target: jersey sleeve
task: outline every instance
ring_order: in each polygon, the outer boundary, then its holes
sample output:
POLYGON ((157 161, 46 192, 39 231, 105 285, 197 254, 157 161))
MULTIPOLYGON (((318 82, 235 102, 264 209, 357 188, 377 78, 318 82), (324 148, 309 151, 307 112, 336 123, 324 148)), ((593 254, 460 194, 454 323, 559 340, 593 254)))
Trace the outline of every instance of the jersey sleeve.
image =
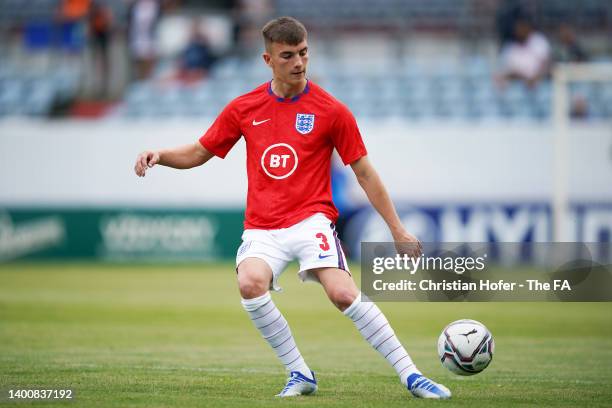
POLYGON ((345 166, 350 164, 362 157, 367 155, 367 151, 363 142, 362 137, 353 114, 350 111, 346 106, 340 103, 338 107, 331 131, 331 136, 333 144, 342 160, 345 166))
POLYGON ((239 123, 238 113, 233 103, 229 103, 224 109, 204 135, 199 138, 200 144, 209 151, 220 158, 224 158, 231 149, 240 138, 241 134, 239 123))

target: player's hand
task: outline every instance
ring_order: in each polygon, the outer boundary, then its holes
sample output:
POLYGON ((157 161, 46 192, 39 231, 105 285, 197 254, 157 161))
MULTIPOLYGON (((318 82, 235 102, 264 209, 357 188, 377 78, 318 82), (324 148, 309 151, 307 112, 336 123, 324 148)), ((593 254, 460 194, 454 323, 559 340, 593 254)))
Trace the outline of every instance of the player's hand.
POLYGON ((395 242, 395 246, 398 254, 403 255, 405 254, 412 258, 417 258, 423 254, 423 248, 421 242, 413 235, 404 230, 392 235, 395 242))
POLYGON ((159 163, 160 159, 159 153, 155 151, 144 151, 138 155, 135 165, 134 169, 136 174, 140 177, 144 177, 148 168, 150 168, 159 163))

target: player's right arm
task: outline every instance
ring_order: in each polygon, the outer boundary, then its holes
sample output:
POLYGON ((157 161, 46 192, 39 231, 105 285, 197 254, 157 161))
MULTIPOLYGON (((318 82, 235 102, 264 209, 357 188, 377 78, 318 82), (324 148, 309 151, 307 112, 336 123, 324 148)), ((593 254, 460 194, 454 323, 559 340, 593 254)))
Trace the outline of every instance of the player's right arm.
POLYGON ((139 177, 144 177, 147 169, 157 164, 178 169, 187 169, 202 165, 216 155, 221 158, 225 157, 229 151, 241 137, 242 133, 239 123, 239 115, 234 100, 224 108, 224 109, 204 135, 195 143, 172 148, 155 151, 144 151, 138 156, 135 166, 135 172, 139 177))
POLYGON ((155 151, 151 150, 140 153, 137 158, 134 169, 136 174, 141 177, 144 177, 147 169, 152 167, 157 164, 178 169, 187 169, 199 166, 211 159, 214 155, 201 145, 200 141, 191 144, 165 149, 155 151))

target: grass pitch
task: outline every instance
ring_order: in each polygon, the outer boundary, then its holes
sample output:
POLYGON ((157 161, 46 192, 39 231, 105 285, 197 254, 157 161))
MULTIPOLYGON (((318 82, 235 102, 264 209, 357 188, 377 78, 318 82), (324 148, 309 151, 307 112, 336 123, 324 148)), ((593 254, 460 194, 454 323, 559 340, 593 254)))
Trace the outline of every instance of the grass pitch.
POLYGON ((436 402, 411 399, 385 360, 368 346, 347 318, 332 307, 317 284, 300 284, 292 267, 280 281, 286 292, 272 296, 290 323, 299 346, 309 365, 317 372, 320 387, 317 395, 280 401, 273 396, 284 386, 285 371, 255 329, 240 306, 232 264, 141 266, 78 264, 16 264, 0 266, 0 389, 15 388, 74 388, 76 401, 72 403, 30 403, 36 406, 131 407, 264 407, 287 406, 310 407, 394 407, 444 405, 456 407, 555 406, 612 406, 612 303, 378 303, 420 369, 452 390, 453 400, 436 402), (496 352, 493 362, 483 373, 472 377, 456 377, 439 365, 435 348, 438 334, 447 323, 460 318, 474 318, 486 324, 496 339, 496 352))

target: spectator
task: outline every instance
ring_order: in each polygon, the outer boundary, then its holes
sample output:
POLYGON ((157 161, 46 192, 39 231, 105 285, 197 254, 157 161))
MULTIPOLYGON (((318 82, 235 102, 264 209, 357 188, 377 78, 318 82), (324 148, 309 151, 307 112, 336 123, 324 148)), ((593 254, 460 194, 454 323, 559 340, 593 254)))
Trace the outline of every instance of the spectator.
POLYGON ((129 47, 137 79, 145 79, 151 76, 157 55, 155 40, 155 34, 161 11, 159 0, 134 0, 129 11, 129 47))
POLYGON ((525 18, 529 16, 523 1, 519 0, 505 0, 500 6, 496 14, 496 27, 501 49, 509 43, 513 42, 515 38, 514 33, 514 26, 517 19, 525 18))
POLYGON ((102 98, 107 97, 110 85, 109 78, 110 63, 108 45, 110 39, 113 17, 111 9, 98 0, 93 2, 89 22, 89 27, 95 66, 95 70, 100 74, 96 76, 98 80, 98 95, 102 98))
POLYGON ((499 84, 503 86, 509 80, 515 79, 523 81, 531 87, 535 86, 540 79, 548 75, 550 68, 551 48, 549 42, 543 34, 535 30, 531 19, 527 17, 522 17, 515 20, 513 34, 513 39, 502 48, 500 57, 501 63, 501 68, 496 78, 499 84))
POLYGON ((211 50, 208 42, 201 30, 199 21, 194 21, 191 30, 190 40, 185 49, 181 54, 179 72, 179 79, 189 83, 199 81, 205 77, 216 59, 211 50))
MULTIPOLYGON (((559 44, 555 54, 555 61, 563 63, 574 62, 586 62, 589 58, 586 52, 578 41, 576 34, 572 26, 566 23, 562 23, 559 27, 557 32, 559 44)), ((587 96, 583 91, 572 93, 570 103, 570 114, 573 119, 584 119, 589 118, 591 107, 587 96)))
POLYGON ((558 29, 559 48, 558 48, 554 59, 559 62, 585 62, 589 60, 588 54, 586 52, 578 41, 574 30, 572 26, 566 23, 562 23, 558 29))
POLYGON ((61 0, 59 13, 61 32, 61 47, 67 51, 73 53, 79 53, 84 49, 86 34, 86 26, 85 22, 91 6, 91 0, 61 0))

